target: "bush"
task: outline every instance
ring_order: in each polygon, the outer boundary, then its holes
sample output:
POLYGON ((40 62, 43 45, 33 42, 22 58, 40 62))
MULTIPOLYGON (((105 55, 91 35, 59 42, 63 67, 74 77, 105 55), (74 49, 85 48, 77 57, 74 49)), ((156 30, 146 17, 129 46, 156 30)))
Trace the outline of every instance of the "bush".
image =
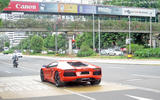
POLYGON ((141 57, 160 57, 160 48, 150 48, 152 49, 148 48, 146 49, 137 50, 134 54, 134 56, 141 57))
POLYGON ((78 57, 82 57, 91 56, 95 54, 95 53, 86 43, 82 43, 81 48, 80 46, 80 50, 77 55, 78 57))
POLYGON ((56 51, 48 51, 48 54, 56 54, 56 51))
POLYGON ((3 51, 3 54, 8 54, 13 53, 13 50, 9 50, 7 51, 3 51))
MULTIPOLYGON (((144 46, 136 44, 131 44, 131 51, 133 55, 134 53, 134 52, 138 50, 142 50, 144 47, 144 46)), ((127 47, 127 50, 129 50, 129 44, 127 47)))

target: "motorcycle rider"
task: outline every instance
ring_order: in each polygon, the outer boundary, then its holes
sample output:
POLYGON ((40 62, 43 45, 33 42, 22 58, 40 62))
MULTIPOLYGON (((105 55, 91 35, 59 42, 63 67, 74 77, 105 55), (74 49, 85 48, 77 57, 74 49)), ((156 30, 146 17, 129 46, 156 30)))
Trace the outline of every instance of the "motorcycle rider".
POLYGON ((17 69, 18 64, 17 60, 18 62, 18 56, 15 54, 17 53, 15 53, 12 58, 13 60, 13 67, 16 67, 17 69))

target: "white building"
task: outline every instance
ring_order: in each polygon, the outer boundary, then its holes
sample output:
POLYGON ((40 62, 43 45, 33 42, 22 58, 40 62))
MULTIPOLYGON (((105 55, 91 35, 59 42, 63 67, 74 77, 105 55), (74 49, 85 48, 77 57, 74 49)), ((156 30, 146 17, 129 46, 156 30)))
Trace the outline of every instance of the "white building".
POLYGON ((10 43, 10 48, 18 45, 22 39, 24 39, 28 37, 25 33, 26 32, 8 32, 4 33, 8 36, 10 43))

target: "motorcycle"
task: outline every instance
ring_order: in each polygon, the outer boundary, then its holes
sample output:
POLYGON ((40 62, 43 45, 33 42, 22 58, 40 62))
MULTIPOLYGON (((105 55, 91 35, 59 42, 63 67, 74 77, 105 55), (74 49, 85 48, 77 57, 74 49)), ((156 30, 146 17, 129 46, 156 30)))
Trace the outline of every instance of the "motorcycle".
POLYGON ((18 67, 18 61, 14 61, 13 63, 13 67, 16 68, 18 67))

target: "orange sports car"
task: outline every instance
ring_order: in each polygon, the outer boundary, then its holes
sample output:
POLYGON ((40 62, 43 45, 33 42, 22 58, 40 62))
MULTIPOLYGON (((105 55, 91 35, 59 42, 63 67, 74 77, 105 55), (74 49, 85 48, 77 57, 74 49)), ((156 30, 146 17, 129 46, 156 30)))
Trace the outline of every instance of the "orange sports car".
POLYGON ((91 85, 95 85, 100 83, 101 81, 102 73, 101 68, 92 64, 85 62, 73 60, 57 60, 59 61, 55 61, 47 65, 43 65, 43 66, 40 71, 40 74, 42 82, 48 81, 53 83, 58 87, 63 86, 65 83, 70 82, 90 82, 91 85))

